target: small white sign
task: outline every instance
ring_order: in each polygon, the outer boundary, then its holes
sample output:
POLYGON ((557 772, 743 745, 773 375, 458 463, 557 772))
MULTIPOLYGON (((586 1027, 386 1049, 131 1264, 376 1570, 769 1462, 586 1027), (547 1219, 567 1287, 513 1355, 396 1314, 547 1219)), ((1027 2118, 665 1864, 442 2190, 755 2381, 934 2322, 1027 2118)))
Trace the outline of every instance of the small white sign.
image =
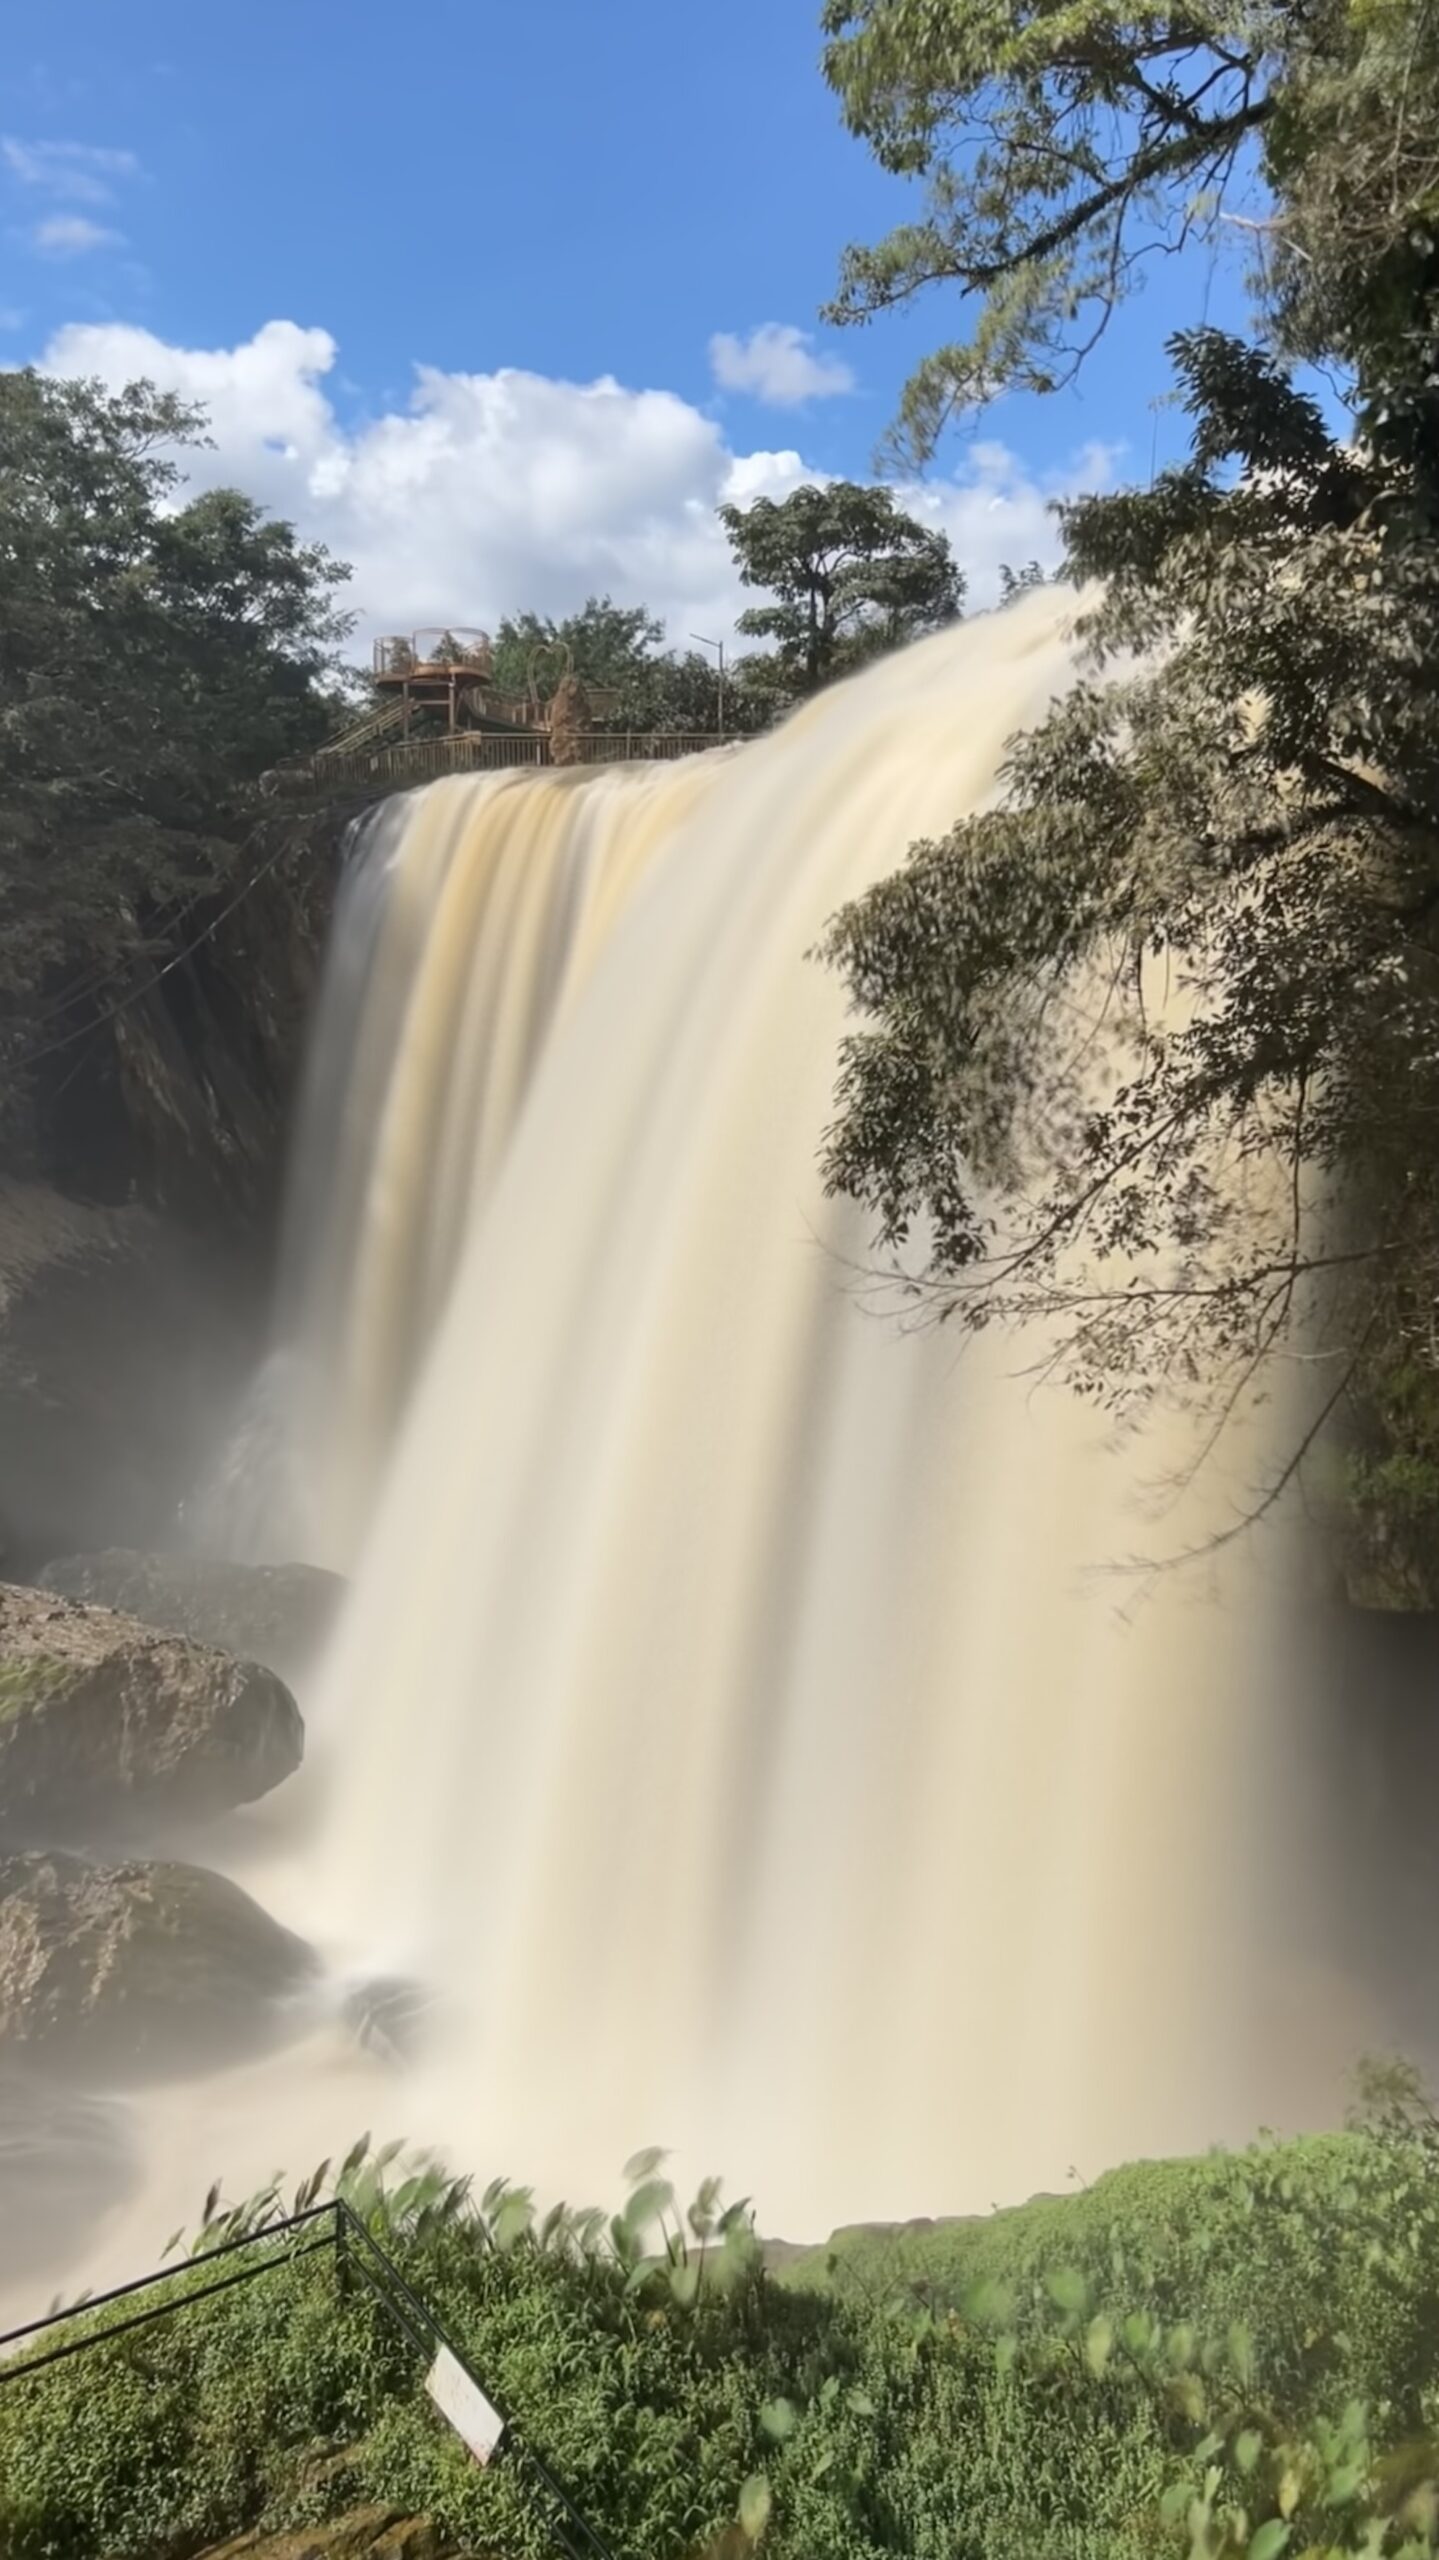
POLYGON ((499 2447, 504 2433, 504 2421, 448 2348, 441 2346, 426 2377, 425 2389, 436 2406, 479 2463, 487 2464, 499 2447))

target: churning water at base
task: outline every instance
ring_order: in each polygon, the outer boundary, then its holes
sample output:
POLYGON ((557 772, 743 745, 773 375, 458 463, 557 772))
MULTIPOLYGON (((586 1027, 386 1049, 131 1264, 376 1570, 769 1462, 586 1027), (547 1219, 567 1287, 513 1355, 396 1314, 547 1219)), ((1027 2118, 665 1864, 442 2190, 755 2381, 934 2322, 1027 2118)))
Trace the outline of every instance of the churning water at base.
MULTIPOLYGON (((769 739, 672 770, 444 783, 390 807, 363 848, 339 923, 299 1159, 292 1321, 295 1547, 356 1577, 309 1715, 310 1755, 289 1824, 263 1815, 237 1871, 343 1973, 412 1974, 435 1995, 435 2029, 384 2112, 460 2164, 601 2194, 630 2150, 658 2140, 757 2196, 766 2228, 816 2233, 845 2218, 982 2209, 1136 2152, 1172 2150, 1324 2115, 1371 2022, 1337 2008, 1319 1902, 1332 1899, 1306 1711, 1317 1673, 1290 1528, 1282 1519, 1124 1613, 1131 1589, 1104 1570, 1146 1542, 1141 1493, 1188 1453, 1179 1423, 1116 1449, 1090 1411, 1023 1376, 1034 1347, 901 1327, 872 1301, 865 1222, 821 1195, 815 1153, 831 1110, 843 992, 806 953, 836 907, 995 791, 1005 743, 1072 679, 1067 607, 1051 593, 923 644, 816 700, 769 739)), ((1276 1407, 1237 1430, 1165 1522, 1164 1544, 1202 1542, 1260 1482, 1287 1421, 1276 1407)), ((265 2169, 357 2129, 353 2086, 307 2081, 298 2055, 263 2090, 265 2169)))

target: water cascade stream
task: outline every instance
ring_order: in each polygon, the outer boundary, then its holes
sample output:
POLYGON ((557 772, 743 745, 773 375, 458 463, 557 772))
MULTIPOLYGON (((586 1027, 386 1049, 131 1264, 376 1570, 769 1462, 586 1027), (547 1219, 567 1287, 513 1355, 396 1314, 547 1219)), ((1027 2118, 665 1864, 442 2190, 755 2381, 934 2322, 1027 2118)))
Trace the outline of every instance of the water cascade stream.
MULTIPOLYGON (((836 906, 995 791, 1006 741, 1072 680, 1071 599, 1047 591, 878 664, 755 744, 673 768, 444 781, 388 809, 356 857, 315 1042, 286 1291, 295 1516, 272 1539, 353 1574, 352 1596, 308 1710, 309 1762, 283 1820, 260 1809, 231 1866, 342 1975, 406 1974, 434 1994, 433 2033, 384 2103, 397 2129, 571 2197, 607 2191, 628 2152, 656 2140, 757 2196, 767 2228, 815 2234, 846 2218, 983 2209, 1139 2151, 1175 2150, 1327 2113, 1369 2022, 1341 2004, 1319 1918, 1325 1813, 1305 1726, 1317 1646, 1284 1519, 1144 1599, 1106 1569, 1146 1542, 1142 1496, 1188 1449, 1181 1421, 1117 1447, 1092 1411, 1027 1377, 1034 1346, 901 1324, 874 1299, 865 1221, 822 1195, 815 1155, 832 1103, 843 990, 807 953, 836 906)), ((293 2053, 252 2086, 265 2126, 248 2148, 298 2168, 385 2111, 293 2053)), ((1203 1540, 1261 1480, 1288 1422, 1275 1403, 1220 1451, 1165 1522, 1165 1544, 1203 1540)))

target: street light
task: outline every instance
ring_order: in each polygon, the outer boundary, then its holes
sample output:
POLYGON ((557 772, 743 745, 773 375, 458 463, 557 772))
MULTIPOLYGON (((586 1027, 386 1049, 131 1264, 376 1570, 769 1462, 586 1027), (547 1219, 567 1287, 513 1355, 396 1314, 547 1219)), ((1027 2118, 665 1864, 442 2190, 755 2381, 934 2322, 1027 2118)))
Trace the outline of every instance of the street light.
POLYGON ((717 735, 722 740, 724 736, 724 642, 691 632, 690 637, 705 647, 716 650, 718 654, 718 716, 717 735))

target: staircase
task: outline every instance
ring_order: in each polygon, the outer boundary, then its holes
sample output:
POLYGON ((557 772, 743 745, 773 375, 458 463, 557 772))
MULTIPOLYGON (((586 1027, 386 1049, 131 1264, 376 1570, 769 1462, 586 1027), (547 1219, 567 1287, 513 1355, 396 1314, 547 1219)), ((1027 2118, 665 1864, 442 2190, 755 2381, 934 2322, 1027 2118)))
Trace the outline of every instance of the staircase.
POLYGON ((315 753, 314 762, 318 765, 333 757, 351 755, 391 737, 403 724, 406 706, 402 697, 395 697, 369 712, 359 721, 330 740, 315 753))

